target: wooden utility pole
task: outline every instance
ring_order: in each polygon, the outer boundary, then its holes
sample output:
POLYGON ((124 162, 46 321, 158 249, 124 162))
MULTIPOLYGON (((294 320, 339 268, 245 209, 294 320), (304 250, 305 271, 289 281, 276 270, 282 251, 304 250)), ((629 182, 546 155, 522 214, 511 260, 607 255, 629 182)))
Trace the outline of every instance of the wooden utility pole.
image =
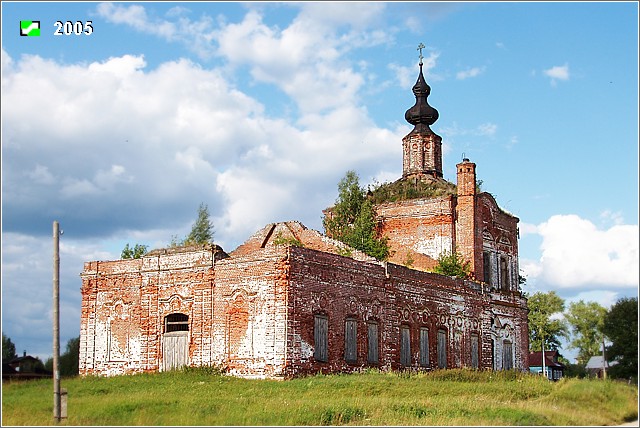
POLYGON ((603 380, 606 379, 606 364, 607 366, 605 355, 605 338, 603 334, 602 345, 602 361, 603 359, 602 368, 602 378, 603 380))
POLYGON ((53 361, 54 399, 53 414, 55 422, 59 422, 61 418, 60 382, 59 365, 59 342, 60 338, 59 331, 59 269, 60 265, 59 252, 59 236, 60 234, 58 221, 54 221, 53 224, 53 286, 53 361))
POLYGON ((544 335, 542 335, 542 346, 541 344, 542 352, 542 373, 545 378, 548 378, 546 372, 545 350, 544 345, 544 335))

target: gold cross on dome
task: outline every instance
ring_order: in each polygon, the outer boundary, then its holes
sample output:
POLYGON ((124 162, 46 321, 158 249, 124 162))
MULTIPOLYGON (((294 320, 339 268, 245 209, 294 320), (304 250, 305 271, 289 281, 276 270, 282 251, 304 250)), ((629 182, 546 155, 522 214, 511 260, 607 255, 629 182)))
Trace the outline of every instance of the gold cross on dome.
POLYGON ((424 47, 426 46, 422 43, 421 42, 418 46, 417 50, 419 50, 419 56, 420 64, 422 64, 423 57, 422 53, 422 49, 426 48, 424 47))

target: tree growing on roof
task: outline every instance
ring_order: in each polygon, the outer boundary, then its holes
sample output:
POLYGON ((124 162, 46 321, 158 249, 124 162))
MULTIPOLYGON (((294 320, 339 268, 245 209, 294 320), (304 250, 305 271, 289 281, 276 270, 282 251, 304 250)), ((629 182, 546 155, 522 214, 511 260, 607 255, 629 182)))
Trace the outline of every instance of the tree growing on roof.
POLYGON ((179 241, 176 236, 173 236, 170 245, 171 247, 181 246, 212 243, 214 236, 214 226, 210 219, 210 215, 207 204, 201 203, 198 209, 197 219, 195 221, 189 234, 184 239, 179 241))
POLYGON ((458 253, 445 250, 438 257, 438 264, 434 267, 433 272, 444 275, 453 276, 460 278, 467 278, 470 274, 470 262, 464 260, 462 256, 458 253))
POLYGON ((148 246, 146 245, 136 244, 133 248, 129 246, 128 242, 121 253, 121 259, 137 259, 143 256, 147 252, 148 246))
POLYGON ((386 238, 378 238, 376 229, 375 212, 372 202, 366 197, 365 190, 359 185, 359 178, 355 172, 350 169, 338 184, 339 195, 329 214, 323 217, 323 224, 326 234, 338 240, 379 260, 386 260, 389 256, 389 247, 386 238))

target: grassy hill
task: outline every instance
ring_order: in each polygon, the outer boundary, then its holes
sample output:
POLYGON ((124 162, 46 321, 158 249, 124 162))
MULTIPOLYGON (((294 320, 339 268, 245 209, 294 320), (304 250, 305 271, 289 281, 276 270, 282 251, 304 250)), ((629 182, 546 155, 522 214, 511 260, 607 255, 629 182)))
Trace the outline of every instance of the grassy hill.
MULTIPOLYGON (((62 379, 61 386, 68 390, 68 417, 60 425, 260 425, 420 425, 424 426, 541 425, 615 425, 638 418, 638 386, 613 381, 566 379, 554 383, 533 375, 514 372, 480 372, 462 369, 436 371, 428 373, 383 373, 375 371, 350 375, 313 376, 285 381, 239 379, 214 373, 204 368, 162 373, 104 378, 95 377, 62 379)), ((53 386, 50 380, 2 383, 2 425, 53 425, 53 386)))

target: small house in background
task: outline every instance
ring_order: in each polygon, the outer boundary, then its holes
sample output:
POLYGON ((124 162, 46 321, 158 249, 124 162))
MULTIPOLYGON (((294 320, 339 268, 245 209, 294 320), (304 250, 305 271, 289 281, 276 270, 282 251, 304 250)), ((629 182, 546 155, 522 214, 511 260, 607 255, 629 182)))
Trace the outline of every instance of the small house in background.
POLYGON ((26 354, 25 350, 22 357, 17 357, 7 363, 3 363, 2 376, 3 380, 14 379, 25 379, 48 378, 52 377, 52 372, 45 369, 41 360, 26 354))
MULTIPOLYGON (((601 354, 596 356, 592 356, 586 364, 585 368, 590 377, 602 378, 603 374, 603 358, 601 354)), ((605 361, 604 366, 607 371, 611 366, 616 365, 618 361, 605 361)))
MULTIPOLYGON (((565 366, 558 361, 560 354, 554 350, 544 351, 545 362, 544 367, 545 373, 547 378, 555 381, 563 377, 565 366)), ((540 351, 529 353, 529 368, 531 373, 538 374, 542 374, 543 370, 542 357, 542 352, 540 351)))

